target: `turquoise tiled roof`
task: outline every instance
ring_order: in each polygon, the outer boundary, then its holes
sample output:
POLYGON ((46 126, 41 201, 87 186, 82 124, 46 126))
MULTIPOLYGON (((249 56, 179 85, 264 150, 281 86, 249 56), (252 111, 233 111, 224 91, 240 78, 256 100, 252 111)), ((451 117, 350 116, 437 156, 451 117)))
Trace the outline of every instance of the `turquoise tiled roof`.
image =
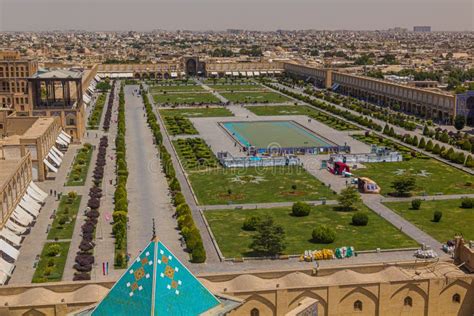
POLYGON ((119 315, 199 315, 215 307, 220 304, 219 300, 200 283, 193 275, 160 241, 152 241, 134 261, 124 274, 112 288, 105 298, 99 303, 92 313, 92 316, 119 315))

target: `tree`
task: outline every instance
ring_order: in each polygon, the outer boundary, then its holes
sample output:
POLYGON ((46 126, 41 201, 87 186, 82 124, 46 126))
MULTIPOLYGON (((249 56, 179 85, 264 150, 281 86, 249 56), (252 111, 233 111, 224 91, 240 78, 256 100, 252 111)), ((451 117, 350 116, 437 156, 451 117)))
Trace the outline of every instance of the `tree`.
POLYGON ((256 228, 256 234, 252 238, 252 242, 250 247, 254 252, 265 255, 272 256, 282 253, 286 247, 285 240, 285 233, 283 227, 275 224, 273 218, 269 217, 260 221, 256 228))
POLYGON ((320 224, 313 229, 312 234, 312 241, 316 243, 318 243, 329 244, 334 242, 336 238, 336 234, 334 230, 328 226, 323 224, 320 224))
POLYGON ((430 151, 430 152, 433 151, 433 142, 430 140, 428 140, 427 144, 426 142, 425 150, 430 151))
POLYGON ((421 199, 414 199, 411 201, 412 209, 415 210, 419 210, 421 206, 421 202, 422 203, 421 199))
POLYGON ((308 216, 310 212, 311 208, 312 207, 308 204, 303 202, 297 202, 293 204, 292 209, 292 215, 297 217, 308 216))
POLYGON ((250 217, 246 217, 242 226, 242 229, 248 231, 255 231, 257 227, 257 226, 261 220, 260 217, 256 216, 248 216, 250 217))
POLYGON ((438 210, 434 212, 433 215, 433 221, 435 222, 439 222, 441 220, 442 216, 442 212, 438 210))
POLYGON ((355 226, 366 226, 368 223, 369 219, 367 213, 365 212, 359 211, 361 212, 356 212, 352 217, 352 224, 355 226))
POLYGON ((422 137, 418 145, 419 148, 422 149, 426 147, 425 139, 422 137))
POLYGON ((472 167, 470 168, 474 167, 474 161, 471 155, 468 155, 466 160, 465 162, 465 166, 468 167, 472 167))
POLYGON ((456 115, 454 122, 454 127, 459 131, 463 129, 466 123, 466 119, 465 116, 461 115, 456 115))
POLYGON ((338 197, 338 204, 337 209, 341 211, 350 211, 354 210, 356 206, 360 201, 360 195, 356 188, 352 186, 351 186, 344 189, 343 189, 338 197))
POLYGON ((409 176, 407 177, 400 177, 394 180, 391 187, 395 190, 397 195, 400 196, 409 196, 411 191, 415 190, 416 184, 416 180, 413 176, 409 176))

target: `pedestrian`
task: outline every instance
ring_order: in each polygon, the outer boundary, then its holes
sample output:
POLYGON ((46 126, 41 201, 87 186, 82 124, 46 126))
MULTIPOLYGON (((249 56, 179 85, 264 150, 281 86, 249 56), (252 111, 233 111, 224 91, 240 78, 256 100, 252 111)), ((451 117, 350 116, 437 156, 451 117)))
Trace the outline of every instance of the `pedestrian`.
POLYGON ((54 190, 54 195, 56 198, 56 190, 54 190))

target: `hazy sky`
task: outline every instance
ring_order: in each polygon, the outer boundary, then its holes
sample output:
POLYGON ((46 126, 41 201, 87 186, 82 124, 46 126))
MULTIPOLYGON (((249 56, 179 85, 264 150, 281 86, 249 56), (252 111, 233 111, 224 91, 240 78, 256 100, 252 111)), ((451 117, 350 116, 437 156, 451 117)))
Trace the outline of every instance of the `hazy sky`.
POLYGON ((53 30, 79 29, 84 30, 143 30, 162 29, 223 30, 229 28, 260 30, 291 29, 347 29, 364 30, 385 29, 396 26, 406 27, 411 29, 413 25, 431 25, 434 30, 474 30, 474 0, 127 0, 0 0, 0 31, 53 30))

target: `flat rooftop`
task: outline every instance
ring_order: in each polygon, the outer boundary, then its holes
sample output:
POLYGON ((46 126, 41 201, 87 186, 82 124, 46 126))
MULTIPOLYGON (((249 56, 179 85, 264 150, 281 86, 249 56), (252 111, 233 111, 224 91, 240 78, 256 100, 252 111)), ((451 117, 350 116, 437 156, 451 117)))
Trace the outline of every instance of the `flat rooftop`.
POLYGON ((17 166, 21 163, 22 159, 11 159, 7 160, 0 160, 0 191, 6 183, 14 176, 17 166))
POLYGON ((47 130, 55 121, 55 117, 36 117, 32 123, 31 117, 27 117, 27 119, 23 119, 23 117, 12 117, 7 120, 14 121, 18 121, 17 124, 32 124, 29 126, 15 126, 10 129, 7 123, 7 132, 9 136, 0 139, 0 145, 19 145, 23 139, 35 139, 39 137, 44 134, 47 130))

